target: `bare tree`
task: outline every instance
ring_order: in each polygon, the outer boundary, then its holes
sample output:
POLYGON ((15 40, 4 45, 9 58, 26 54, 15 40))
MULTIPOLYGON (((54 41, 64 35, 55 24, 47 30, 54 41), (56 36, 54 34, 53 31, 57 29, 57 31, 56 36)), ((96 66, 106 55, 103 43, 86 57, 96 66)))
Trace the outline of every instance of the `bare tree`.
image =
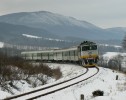
POLYGON ((121 71, 121 66, 123 65, 121 65, 123 57, 124 56, 122 56, 119 54, 113 58, 109 60, 108 65, 110 68, 115 69, 119 69, 117 70, 121 71))

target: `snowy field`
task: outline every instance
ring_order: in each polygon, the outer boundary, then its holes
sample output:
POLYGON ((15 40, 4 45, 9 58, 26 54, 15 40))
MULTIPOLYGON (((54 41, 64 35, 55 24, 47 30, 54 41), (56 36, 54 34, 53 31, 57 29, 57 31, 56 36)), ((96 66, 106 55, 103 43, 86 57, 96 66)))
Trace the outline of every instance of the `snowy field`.
MULTIPOLYGON (((85 100, 125 100, 126 96, 126 75, 123 74, 112 70, 100 67, 100 71, 97 75, 90 79, 77 85, 73 86, 55 93, 49 95, 41 98, 39 100, 74 100, 80 100, 80 95, 83 94, 84 94, 85 98, 85 100), (104 96, 98 97, 93 97, 92 92, 96 90, 100 90, 104 92, 104 96), (116 80, 116 75, 120 76, 118 80, 116 80)), ((62 72, 63 72, 63 77, 59 80, 55 81, 57 82, 65 80, 71 78, 80 74, 86 71, 83 67, 76 65, 75 65, 69 64, 71 65, 65 64, 55 64, 49 63, 48 65, 52 68, 60 67, 62 72)), ((17 83, 17 84, 20 89, 20 93, 28 91, 33 90, 40 88, 41 87, 38 87, 33 89, 29 84, 24 81, 21 81, 17 83)), ((6 97, 12 95, 6 92, 0 91, 0 99, 2 99, 6 97)), ((46 85, 44 86, 46 86, 56 83, 54 82, 46 85)), ((19 90, 18 93, 14 93, 17 94, 19 94, 19 90)))
MULTIPOLYGON (((117 62, 121 64, 121 70, 124 72, 126 72, 126 53, 116 52, 106 52, 103 56, 104 62, 105 60, 107 64, 110 60, 112 60, 116 59, 116 61, 119 61, 117 62)), ((109 66, 108 65, 108 67, 109 67, 109 66)))
MULTIPOLYGON (((63 74, 61 79, 57 80, 57 81, 51 78, 48 80, 48 84, 47 84, 43 86, 42 87, 51 85, 56 83, 61 82, 68 79, 72 78, 81 74, 85 72, 87 70, 85 69, 84 68, 77 65, 69 64, 70 65, 66 64, 55 64, 47 63, 49 64, 46 64, 50 66, 48 67, 55 68, 59 67, 61 69, 62 73, 63 74)), ((14 82, 16 86, 17 88, 18 86, 18 90, 11 87, 10 88, 12 92, 13 90, 14 95, 22 93, 28 92, 32 90, 39 89, 40 87, 35 88, 31 88, 33 87, 25 81, 23 80, 19 80, 21 81, 16 81, 14 82)), ((1 87, 0 89, 1 90, 0 93, 0 99, 2 99, 6 97, 10 96, 12 95, 6 92, 2 91, 1 87)))
POLYGON ((0 48, 3 48, 4 44, 3 42, 0 42, 0 48))
POLYGON ((85 97, 85 99, 83 100, 125 100, 126 96, 126 75, 123 74, 115 71, 112 71, 112 70, 100 67, 100 71, 97 75, 90 79, 77 85, 73 86, 63 90, 50 95, 43 97, 37 100, 80 100, 80 96, 82 93, 85 97), (104 92, 104 96, 98 97, 93 97, 92 92, 96 90, 100 90, 104 92), (120 76, 119 77, 118 81, 117 79, 116 81, 116 75, 120 76), (119 99, 120 98, 122 99, 119 99))
POLYGON ((106 52, 103 56, 103 57, 105 60, 109 60, 118 55, 123 56, 125 58, 126 57, 126 53, 114 52, 106 52))

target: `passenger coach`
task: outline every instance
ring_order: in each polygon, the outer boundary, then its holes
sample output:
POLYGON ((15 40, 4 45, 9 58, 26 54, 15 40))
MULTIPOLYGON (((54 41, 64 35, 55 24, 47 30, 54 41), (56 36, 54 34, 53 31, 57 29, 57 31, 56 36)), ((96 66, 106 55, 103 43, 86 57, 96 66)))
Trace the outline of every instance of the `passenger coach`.
POLYGON ((61 62, 59 61, 68 62, 78 62, 85 66, 96 66, 98 59, 98 48, 96 44, 96 43, 88 41, 85 41, 81 43, 78 47, 74 47, 65 49, 47 50, 43 51, 31 51, 23 52, 21 53, 22 57, 26 60, 41 61, 48 61, 55 62, 53 61, 61 62))

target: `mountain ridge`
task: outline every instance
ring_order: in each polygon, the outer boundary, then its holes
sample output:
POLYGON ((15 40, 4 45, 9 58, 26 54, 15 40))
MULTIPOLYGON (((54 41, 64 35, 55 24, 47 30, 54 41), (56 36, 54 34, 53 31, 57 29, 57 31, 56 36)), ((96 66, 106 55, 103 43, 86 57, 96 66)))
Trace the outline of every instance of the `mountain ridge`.
MULTIPOLYGON (((3 33, 6 29, 6 31, 8 30, 8 32, 5 32, 7 34, 4 34, 4 35, 13 34, 11 35, 9 40, 9 35, 7 40, 5 35, 4 37, 3 40, 5 39, 5 41, 10 42, 16 40, 16 38, 23 38, 20 36, 18 37, 17 35, 18 33, 18 35, 22 33, 22 34, 26 34, 40 37, 49 38, 65 40, 65 39, 68 40, 76 41, 89 40, 93 41, 96 40, 106 40, 104 41, 111 40, 122 40, 123 36, 124 38, 124 33, 122 30, 121 33, 120 33, 110 29, 103 29, 86 21, 79 20, 73 17, 67 16, 62 15, 50 12, 44 11, 40 11, 36 12, 22 12, 9 14, 0 16, 0 25, 3 25, 3 27, 0 27, 0 37, 2 37, 3 33), (7 28, 3 31, 1 31, 5 28, 7 28), (6 22, 6 26, 5 24, 6 22)), ((23 41, 23 45, 24 43, 23 39, 21 39, 21 40, 19 43, 23 41)), ((36 40, 39 41, 39 45, 42 41, 36 40)), ((29 41, 32 43, 32 40, 29 41)), ((27 43, 26 40, 25 42, 27 43)), ((51 42, 50 45, 52 44, 51 42)), ((44 41, 43 43, 45 43, 44 41)), ((57 44, 56 42, 55 44, 57 44)))
MULTIPOLYGON (((76 19, 72 17, 62 15, 50 12, 42 11, 38 11, 40 12, 25 12, 17 13, 6 15, 0 16, 0 22, 4 22, 12 24, 20 25, 24 25, 30 27, 37 28, 41 28, 46 30, 57 35, 64 36, 62 37, 71 36, 80 38, 95 39, 105 39, 105 37, 109 39, 111 39, 107 34, 106 36, 107 32, 109 34, 115 35, 113 34, 115 33, 107 31, 103 29, 85 21, 83 21, 76 19)), ((118 38, 114 37, 112 37, 116 39, 118 38)))

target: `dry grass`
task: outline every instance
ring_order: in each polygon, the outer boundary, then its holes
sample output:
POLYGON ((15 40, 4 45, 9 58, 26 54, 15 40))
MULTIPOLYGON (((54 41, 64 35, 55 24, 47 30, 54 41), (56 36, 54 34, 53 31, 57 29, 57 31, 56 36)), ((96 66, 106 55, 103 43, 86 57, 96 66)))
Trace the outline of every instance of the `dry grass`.
POLYGON ((126 82, 120 83, 122 82, 116 84, 116 86, 118 91, 125 91, 126 89, 126 82))

